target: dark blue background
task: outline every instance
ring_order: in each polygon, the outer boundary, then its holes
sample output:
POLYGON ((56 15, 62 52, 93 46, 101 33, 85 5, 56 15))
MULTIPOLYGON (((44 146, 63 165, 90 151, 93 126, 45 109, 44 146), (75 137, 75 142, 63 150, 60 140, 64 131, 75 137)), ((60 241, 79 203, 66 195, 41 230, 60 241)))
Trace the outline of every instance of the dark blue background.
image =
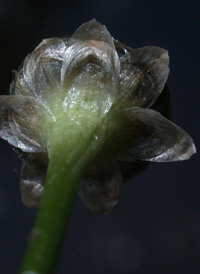
MULTIPOLYGON (((200 192, 199 157, 197 153, 191 160, 183 162, 160 164, 151 164, 145 172, 125 185, 123 202, 111 215, 105 216, 94 215, 77 199, 74 209, 57 270, 56 274, 120 274, 200 274, 200 192)), ((78 26, 94 17, 101 22, 105 24, 114 38, 132 47, 141 47, 147 45, 154 45, 168 49, 170 54, 170 74, 168 83, 171 91, 173 121, 190 133, 194 140, 198 150, 200 137, 199 123, 200 75, 199 63, 200 59, 200 16, 199 1, 192 0, 188 1, 129 0, 65 1, 59 0, 52 2, 17 0, 0 0, 0 94, 7 94, 12 77, 12 70, 16 70, 26 55, 34 49, 43 38, 67 35, 72 34, 78 26)), ((23 255, 35 217, 36 211, 24 207, 20 198, 19 185, 20 169, 21 163, 8 144, 0 139, 0 274, 12 274, 16 273, 23 255)))

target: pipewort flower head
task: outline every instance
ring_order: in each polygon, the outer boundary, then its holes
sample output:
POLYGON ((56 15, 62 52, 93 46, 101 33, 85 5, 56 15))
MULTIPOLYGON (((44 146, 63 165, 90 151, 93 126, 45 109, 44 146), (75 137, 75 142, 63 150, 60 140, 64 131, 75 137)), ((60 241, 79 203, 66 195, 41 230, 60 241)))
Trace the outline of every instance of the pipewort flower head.
POLYGON ((167 107, 161 94, 167 81, 169 70, 169 57, 167 51, 159 47, 149 46, 138 49, 133 49, 113 39, 105 26, 93 19, 79 27, 70 38, 52 38, 43 40, 35 50, 27 56, 21 68, 16 74, 10 88, 10 96, 0 96, 0 137, 6 140, 12 145, 19 149, 23 162, 21 177, 21 192, 23 202, 29 207, 37 207, 40 203, 45 188, 44 183, 52 144, 55 138, 59 139, 62 134, 66 134, 66 145, 70 154, 79 147, 79 141, 86 136, 88 131, 92 128, 98 128, 93 137, 97 142, 101 142, 101 147, 86 171, 80 184, 79 193, 84 204, 94 212, 101 213, 108 213, 119 204, 121 199, 123 182, 144 170, 149 162, 162 162, 186 160, 195 152, 195 147, 191 138, 186 132, 160 114, 156 109, 166 114, 167 107), (158 100, 162 100, 163 108, 158 108, 162 105, 157 104, 158 100))

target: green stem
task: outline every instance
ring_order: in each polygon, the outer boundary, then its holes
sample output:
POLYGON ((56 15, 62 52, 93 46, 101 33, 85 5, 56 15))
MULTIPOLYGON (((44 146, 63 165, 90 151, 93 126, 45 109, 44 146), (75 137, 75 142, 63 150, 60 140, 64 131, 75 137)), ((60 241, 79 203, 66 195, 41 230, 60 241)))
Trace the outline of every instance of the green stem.
POLYGON ((19 274, 50 274, 54 272, 59 252, 68 223, 80 180, 91 161, 95 157, 102 145, 103 141, 102 135, 98 135, 95 127, 85 134, 77 130, 78 126, 75 130, 69 131, 60 129, 60 125, 58 124, 57 129, 53 132, 50 144, 49 159, 49 163, 45 186, 45 192, 39 211, 35 226, 33 230, 32 240, 28 249, 21 269, 19 274), (70 141, 66 145, 66 140, 70 141), (61 130, 63 134, 59 134, 61 130))

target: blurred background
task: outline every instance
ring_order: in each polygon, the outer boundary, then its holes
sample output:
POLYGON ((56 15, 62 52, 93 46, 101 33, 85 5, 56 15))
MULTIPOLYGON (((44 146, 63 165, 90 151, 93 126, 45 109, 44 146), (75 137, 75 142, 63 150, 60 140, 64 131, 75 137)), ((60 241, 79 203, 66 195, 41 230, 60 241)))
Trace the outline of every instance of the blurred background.
MULTIPOLYGON (((195 154, 190 160, 183 162, 151 164, 143 173, 125 185, 123 201, 117 209, 110 215, 102 216, 91 213, 82 203, 78 196, 75 204, 69 228, 65 239, 56 274, 196 274, 200 274, 200 190, 199 155, 195 154)), ((13 71, 17 70, 24 58, 45 38, 70 35, 83 23, 95 17, 98 21, 105 24, 113 37, 123 43, 135 48, 150 45, 159 46, 169 50, 170 56, 170 74, 168 82, 171 94, 172 120, 188 132, 193 137, 198 151, 200 136, 199 124, 200 78, 199 62, 200 58, 200 9, 198 0, 170 0, 166 1, 152 0, 112 0, 74 1, 60 0, 49 2, 34 0, 0 0, 0 94, 8 94, 9 88, 13 75, 13 71)), ((25 208, 21 201, 19 189, 19 183, 21 163, 13 151, 11 146, 1 139, 0 142, 0 274, 12 274, 17 273, 25 248, 28 243, 30 233, 37 211, 25 208)))

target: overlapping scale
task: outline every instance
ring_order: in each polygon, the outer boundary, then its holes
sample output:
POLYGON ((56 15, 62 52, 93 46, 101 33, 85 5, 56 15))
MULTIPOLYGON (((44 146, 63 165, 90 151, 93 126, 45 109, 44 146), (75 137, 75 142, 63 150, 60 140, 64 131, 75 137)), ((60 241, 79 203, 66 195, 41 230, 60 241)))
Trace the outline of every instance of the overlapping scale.
POLYGON ((8 141, 12 145, 21 149, 26 152, 35 152, 46 151, 46 141, 47 129, 53 119, 52 114, 36 99, 32 97, 22 96, 0 96, 0 137, 8 141))
POLYGON ((110 159, 103 158, 99 159, 89 167, 80 184, 79 194, 82 200, 86 207, 87 207, 92 211, 96 213, 100 213, 107 214, 111 212, 120 202, 122 197, 122 193, 123 189, 122 188, 123 182, 122 177, 119 166, 114 159, 110 159))
POLYGON ((21 178, 20 183, 21 195, 23 203, 28 207, 32 208, 37 207, 39 206, 44 192, 44 185, 46 174, 48 163, 48 157, 47 153, 34 153, 30 154, 27 154, 24 160, 23 159, 23 164, 21 172, 21 178))
POLYGON ((183 130, 179 127, 165 118, 157 112, 153 110, 133 107, 128 109, 123 112, 125 123, 122 132, 116 132, 116 138, 123 140, 120 147, 116 157, 121 160, 130 161, 140 160, 162 162, 185 160, 191 157, 196 151, 192 138, 183 130))
POLYGON ((169 72, 169 58, 167 50, 158 47, 148 46, 143 48, 130 50, 120 57, 121 65, 121 69, 119 77, 120 80, 118 97, 118 101, 125 104, 126 106, 130 106, 147 108, 151 106, 155 101, 161 93, 163 89, 167 79, 169 72))
POLYGON ((99 23, 95 20, 92 20, 87 23, 83 24, 73 35, 69 41, 67 48, 64 54, 64 58, 61 73, 61 81, 63 84, 63 88, 67 90, 67 93, 64 105, 65 110, 71 109, 76 105, 80 105, 80 107, 89 109, 92 112, 96 112, 103 117, 110 109, 116 97, 118 86, 118 80, 120 68, 120 61, 114 45, 113 39, 105 26, 99 23))

